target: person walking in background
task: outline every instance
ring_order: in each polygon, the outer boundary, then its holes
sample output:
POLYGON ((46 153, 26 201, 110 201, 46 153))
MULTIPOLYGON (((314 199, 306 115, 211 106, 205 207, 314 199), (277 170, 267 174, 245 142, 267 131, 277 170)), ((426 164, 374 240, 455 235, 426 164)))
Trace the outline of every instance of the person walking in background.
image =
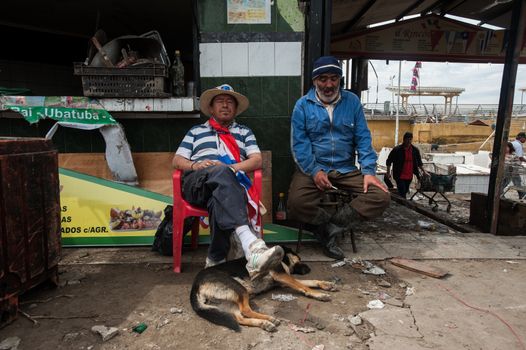
POLYGON ((525 157, 523 148, 522 144, 526 142, 526 133, 524 132, 519 132, 517 135, 515 140, 511 142, 514 149, 515 156, 522 162, 526 162, 526 157, 525 157))
POLYGON ((406 132, 403 137, 403 143, 393 148, 389 154, 386 162, 387 170, 385 177, 390 180, 391 174, 391 164, 392 166, 392 176, 396 182, 398 193, 401 197, 406 198, 414 174, 420 179, 419 169, 425 174, 419 150, 412 145, 413 134, 409 132, 406 132))
MULTIPOLYGON (((501 193, 504 197, 504 190, 511 182, 514 186, 518 187, 522 187, 522 181, 520 173, 521 166, 522 167, 520 158, 516 155, 515 148, 512 142, 508 142, 505 155, 505 166, 504 177, 503 181, 501 185, 501 193)), ((517 190, 518 195, 520 200, 526 196, 526 192, 521 191, 517 190)))

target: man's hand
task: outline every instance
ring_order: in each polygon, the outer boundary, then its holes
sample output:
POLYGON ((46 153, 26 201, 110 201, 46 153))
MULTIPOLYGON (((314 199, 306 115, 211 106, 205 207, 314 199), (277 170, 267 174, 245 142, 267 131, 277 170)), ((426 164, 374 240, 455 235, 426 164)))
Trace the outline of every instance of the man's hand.
POLYGON ((324 191, 329 189, 332 188, 332 183, 329 181, 328 176, 324 171, 321 170, 316 173, 314 180, 315 184, 319 190, 324 191))
POLYGON ((211 166, 224 164, 219 161, 209 160, 202 160, 204 161, 197 162, 196 161, 192 167, 192 170, 200 170, 208 167, 211 166))
POLYGON ((375 177, 377 176, 371 175, 364 175, 363 182, 364 180, 364 193, 367 193, 369 186, 372 185, 376 186, 383 190, 384 192, 389 193, 389 192, 386 186, 375 177))

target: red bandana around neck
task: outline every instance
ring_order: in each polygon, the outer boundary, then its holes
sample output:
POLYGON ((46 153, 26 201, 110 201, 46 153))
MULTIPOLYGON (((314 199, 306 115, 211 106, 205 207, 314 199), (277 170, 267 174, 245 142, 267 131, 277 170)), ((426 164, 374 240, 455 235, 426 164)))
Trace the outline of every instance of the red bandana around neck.
POLYGON ((237 162, 241 162, 240 155, 240 150, 238 145, 234 137, 230 132, 228 128, 221 125, 212 117, 209 120, 210 126, 217 132, 221 140, 232 154, 237 162))

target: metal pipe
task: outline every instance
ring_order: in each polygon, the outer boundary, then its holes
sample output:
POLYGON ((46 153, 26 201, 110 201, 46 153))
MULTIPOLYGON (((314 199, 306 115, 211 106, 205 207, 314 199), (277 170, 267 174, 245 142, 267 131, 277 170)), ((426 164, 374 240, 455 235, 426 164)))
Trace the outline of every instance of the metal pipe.
POLYGON ((397 105, 395 129, 395 146, 398 145, 399 124, 399 116, 400 104, 401 84, 401 61, 399 61, 398 83, 398 90, 397 105))

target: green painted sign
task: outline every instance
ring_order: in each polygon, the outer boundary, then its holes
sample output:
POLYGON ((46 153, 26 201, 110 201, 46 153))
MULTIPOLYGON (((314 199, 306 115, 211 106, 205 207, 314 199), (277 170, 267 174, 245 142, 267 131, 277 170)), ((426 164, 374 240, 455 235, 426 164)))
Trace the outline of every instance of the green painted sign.
POLYGON ((92 109, 74 108, 58 107, 36 106, 28 106, 6 105, 3 107, 19 113, 30 123, 35 123, 42 119, 49 118, 62 123, 71 123, 91 125, 113 125, 117 123, 110 114, 106 110, 100 109, 92 109))

